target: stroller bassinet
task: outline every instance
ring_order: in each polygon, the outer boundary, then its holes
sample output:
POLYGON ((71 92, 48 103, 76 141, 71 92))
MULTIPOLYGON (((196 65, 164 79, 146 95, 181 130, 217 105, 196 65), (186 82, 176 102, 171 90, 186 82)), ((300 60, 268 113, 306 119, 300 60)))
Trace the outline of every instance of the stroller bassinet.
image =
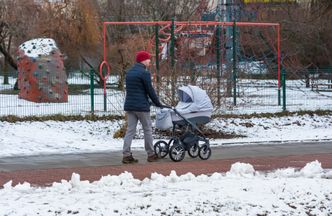
MULTIPOLYGON (((175 108, 183 117, 189 120, 193 123, 197 125, 202 125, 208 123, 212 114, 213 108, 211 101, 209 97, 206 92, 200 88, 196 86, 189 85, 187 86, 183 86, 178 89, 179 102, 175 108)), ((184 122, 182 117, 181 117, 174 112, 171 113, 173 123, 180 124, 184 122)))
POLYGON ((172 160, 175 161, 181 161, 184 157, 186 149, 191 157, 195 157, 199 156, 200 158, 205 160, 209 158, 211 154, 211 150, 209 145, 209 141, 198 127, 198 126, 203 125, 209 122, 213 111, 213 107, 210 99, 205 91, 196 86, 187 85, 179 88, 178 91, 179 102, 174 109, 162 109, 157 112, 156 124, 156 128, 163 130, 173 128, 173 135, 169 142, 159 141, 154 145, 156 154, 157 154, 161 157, 165 157, 169 153, 172 160), (181 127, 180 135, 176 136, 175 133, 176 126, 181 127))

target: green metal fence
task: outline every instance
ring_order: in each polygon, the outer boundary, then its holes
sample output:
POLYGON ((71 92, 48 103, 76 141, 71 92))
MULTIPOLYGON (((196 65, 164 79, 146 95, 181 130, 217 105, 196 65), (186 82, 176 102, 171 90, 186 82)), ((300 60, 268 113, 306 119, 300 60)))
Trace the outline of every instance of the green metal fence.
POLYGON ((110 77, 107 84, 107 101, 109 109, 104 112, 104 100, 103 87, 95 80, 93 76, 89 76, 89 72, 82 73, 78 71, 69 73, 67 81, 68 83, 68 101, 63 103, 42 103, 30 101, 25 99, 19 98, 19 90, 14 90, 14 85, 17 79, 16 77, 9 77, 9 84, 5 84, 1 83, 0 88, 0 116, 14 115, 17 116, 30 116, 53 115, 57 114, 72 115, 84 115, 94 113, 104 115, 102 114, 110 115, 117 115, 122 114, 121 102, 124 95, 122 91, 118 91, 112 87, 112 82, 116 82, 114 77, 110 77))
POLYGON ((305 77, 287 79, 288 71, 283 69, 280 83, 278 79, 275 50, 273 50, 275 30, 246 27, 239 27, 234 23, 233 28, 226 28, 222 26, 197 27, 197 26, 179 30, 174 24, 167 29, 160 26, 138 26, 130 25, 122 29, 112 29, 109 33, 116 36, 109 45, 108 52, 113 53, 108 60, 111 65, 112 71, 106 82, 106 92, 104 92, 104 85, 98 77, 98 72, 91 70, 69 72, 67 77, 68 89, 68 101, 63 103, 38 103, 19 98, 19 90, 12 90, 17 79, 12 73, 8 78, 10 84, 3 84, 4 74, 0 72, 0 116, 14 115, 19 116, 35 116, 60 114, 67 115, 84 115, 92 113, 98 115, 123 115, 123 106, 125 94, 123 82, 125 71, 132 65, 136 49, 148 47, 144 43, 152 40, 156 56, 163 56, 154 60, 151 71, 155 86, 163 103, 175 106, 177 102, 176 90, 179 86, 188 84, 200 86, 202 89, 206 90, 212 101, 215 114, 234 113, 256 113, 324 109, 332 109, 332 93, 330 89, 331 77, 330 69, 313 70, 308 72, 311 85, 308 86, 305 77), (170 41, 164 42, 165 33, 170 35, 170 41), (116 59, 120 55, 129 62, 121 62, 122 59, 116 59), (162 50, 158 49, 162 44, 166 48, 162 50), (122 45, 116 42, 121 39, 122 45), (142 43, 142 47, 136 45, 142 43), (228 29, 232 30, 229 35, 228 29))
MULTIPOLYGON (((106 101, 106 111, 105 108, 104 91, 102 86, 94 80, 92 76, 85 76, 78 72, 76 73, 71 73, 68 78, 69 91, 68 102, 64 103, 38 103, 25 100, 18 97, 19 90, 12 90, 16 80, 16 77, 9 77, 9 85, 0 84, 0 116, 14 115, 17 116, 29 116, 33 115, 37 116, 58 114, 69 115, 84 115, 93 113, 97 115, 123 115, 123 105, 125 93, 117 88, 118 76, 110 76, 107 82, 106 101)), ((332 91, 326 91, 330 89, 319 91, 312 87, 306 88, 304 80, 284 80, 281 85, 286 87, 282 89, 281 103, 278 105, 277 91, 278 89, 278 83, 276 79, 253 79, 237 78, 236 85, 236 96, 232 94, 228 95, 227 90, 228 80, 221 79, 221 86, 225 86, 220 93, 221 97, 219 98, 221 105, 215 108, 215 113, 238 113, 279 112, 285 110, 293 111, 323 109, 332 109, 332 91), (234 97, 236 97, 236 106, 234 103, 234 97)), ((196 76, 193 81, 191 77, 185 76, 185 78, 176 77, 179 85, 192 84, 196 84, 207 90, 212 99, 216 99, 217 92, 215 90, 213 82, 217 83, 217 80, 208 76, 196 76)), ((171 95, 171 86, 168 77, 160 77, 159 89, 159 93, 164 103, 172 104, 171 95)), ((212 70, 200 69, 201 74, 212 70)), ((325 83, 329 83, 329 80, 324 79, 325 83)), ((217 100, 212 103, 217 104, 217 100)), ((175 106, 177 101, 175 99, 175 106)))

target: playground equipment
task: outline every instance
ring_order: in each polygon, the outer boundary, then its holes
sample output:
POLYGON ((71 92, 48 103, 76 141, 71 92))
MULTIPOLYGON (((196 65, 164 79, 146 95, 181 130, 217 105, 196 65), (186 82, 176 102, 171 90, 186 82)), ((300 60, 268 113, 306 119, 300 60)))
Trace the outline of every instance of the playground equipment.
POLYGON ((54 40, 49 38, 40 38, 28 41, 20 45, 18 52, 19 55, 18 60, 18 83, 20 91, 19 94, 19 98, 35 102, 68 102, 68 93, 67 76, 65 70, 64 71, 63 57, 54 40))
POLYGON ((234 107, 240 104, 250 108, 251 103, 268 104, 272 106, 281 105, 281 76, 280 53, 280 24, 274 23, 230 22, 208 21, 201 21, 181 22, 172 20, 170 21, 148 22, 104 22, 104 62, 108 62, 111 68, 120 68, 124 66, 116 65, 119 60, 112 60, 115 56, 110 54, 122 52, 127 49, 127 58, 138 49, 146 49, 153 53, 155 58, 152 70, 155 83, 161 98, 167 103, 172 105, 176 104, 176 89, 182 85, 190 84, 199 86, 207 91, 215 108, 234 107), (257 100, 269 100, 266 102, 252 101, 251 97, 261 94, 257 100), (272 79, 276 82, 262 82, 262 79, 272 79), (120 47, 118 41, 128 45, 120 47), (227 29, 232 29, 231 35, 227 34, 227 29), (272 90, 276 95, 271 95, 272 90), (108 33, 106 38, 106 28, 108 33), (231 57, 227 56, 231 53, 231 57))

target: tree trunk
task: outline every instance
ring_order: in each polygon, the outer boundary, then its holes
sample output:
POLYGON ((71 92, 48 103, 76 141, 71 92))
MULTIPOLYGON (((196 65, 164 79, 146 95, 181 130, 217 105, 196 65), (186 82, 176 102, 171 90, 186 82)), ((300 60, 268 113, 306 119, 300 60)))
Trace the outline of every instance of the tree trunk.
POLYGON ((305 84, 306 88, 310 88, 310 77, 309 73, 305 73, 305 84))
POLYGON ((6 58, 4 58, 3 73, 4 78, 3 83, 4 84, 9 84, 8 71, 8 64, 6 58))
POLYGON ((13 58, 7 50, 1 45, 0 46, 0 51, 4 56, 6 60, 7 58, 7 63, 16 70, 18 69, 17 64, 13 58))
MULTIPOLYGON (((3 67, 6 67, 6 63, 8 66, 8 64, 16 70, 18 70, 17 64, 13 58, 3 45, 4 44, 0 44, 0 51, 4 56, 5 62, 5 66, 3 67)), ((18 82, 17 79, 14 86, 14 90, 18 90, 18 82)))

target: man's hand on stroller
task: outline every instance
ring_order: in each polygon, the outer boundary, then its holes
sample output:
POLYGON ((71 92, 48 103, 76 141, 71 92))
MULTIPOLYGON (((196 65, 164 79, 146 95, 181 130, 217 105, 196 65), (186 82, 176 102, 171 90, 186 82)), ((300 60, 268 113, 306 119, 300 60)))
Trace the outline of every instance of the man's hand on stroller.
POLYGON ((173 107, 166 105, 161 105, 163 106, 159 108, 164 108, 173 109, 173 107))

